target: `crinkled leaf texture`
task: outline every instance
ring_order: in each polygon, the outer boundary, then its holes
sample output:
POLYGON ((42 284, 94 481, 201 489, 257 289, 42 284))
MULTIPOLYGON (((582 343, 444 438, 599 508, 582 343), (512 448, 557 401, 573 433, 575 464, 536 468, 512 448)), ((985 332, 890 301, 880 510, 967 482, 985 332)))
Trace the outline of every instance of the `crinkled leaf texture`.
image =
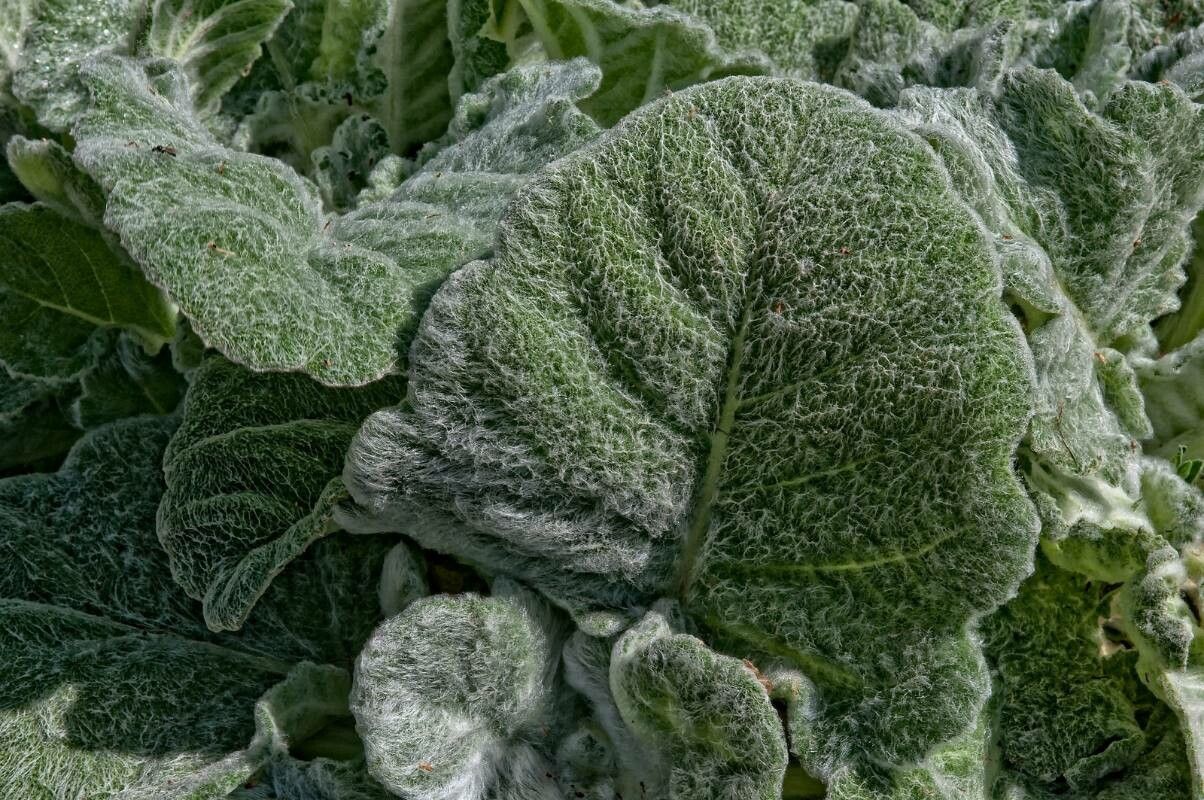
POLYGON ((1170 460, 1182 454, 1187 459, 1204 458, 1204 334, 1191 342, 1159 359, 1142 359, 1136 365, 1146 412, 1152 425, 1153 436, 1148 446, 1150 450, 1170 460))
POLYGON ((1204 162, 1199 109, 1174 87, 1128 82, 1109 97, 1103 115, 1087 110, 1069 82, 1048 70, 1023 69, 1007 74, 993 94, 969 90, 913 89, 905 93, 901 110, 940 152, 960 189, 995 235, 1009 295, 1025 318, 1028 342, 1037 366, 1036 418, 1024 447, 1032 454, 1030 477, 1037 489, 1061 506, 1058 523, 1047 520, 1051 533, 1080 523, 1140 527, 1128 510, 1137 496, 1136 441, 1151 434, 1134 373, 1123 352, 1149 336, 1148 322, 1175 308, 1188 241, 1187 226, 1200 205, 1204 162))
POLYGON ((1000 279, 987 239, 925 144, 847 92, 790 80, 730 78, 680 93, 631 116, 592 147, 552 165, 516 199, 505 217, 495 257, 456 272, 436 295, 413 346, 406 403, 368 418, 351 448, 344 477, 363 514, 346 525, 398 531, 484 568, 516 575, 577 615, 645 606, 657 597, 676 597, 721 652, 795 664, 818 686, 819 710, 809 722, 821 747, 807 768, 823 776, 849 763, 907 764, 973 724, 987 691, 985 671, 966 625, 1001 602, 1029 570, 1037 521, 1010 463, 1028 419, 1031 365, 1018 328, 999 299, 1000 279))
POLYGON ((226 109, 246 116, 241 120, 239 137, 254 149, 273 152, 297 165, 307 162, 314 149, 329 143, 331 132, 345 119, 364 113, 372 115, 382 127, 394 153, 409 155, 422 144, 443 134, 454 107, 447 80, 453 58, 447 23, 446 0, 294 0, 294 7, 267 46, 273 56, 256 64, 247 79, 235 88, 226 109))
POLYGON ((718 40, 728 47, 766 52, 779 70, 802 78, 817 79, 822 75, 831 75, 834 66, 828 63, 847 50, 861 12, 857 4, 842 0, 704 0, 671 0, 666 4, 706 21, 714 30, 718 40))
POLYGON ((346 496, 338 476, 344 453, 362 418, 383 405, 405 385, 400 379, 390 379, 356 389, 330 389, 303 375, 252 372, 216 356, 206 360, 194 373, 182 408, 182 422, 163 457, 167 486, 158 515, 159 538, 170 559, 173 576, 190 596, 203 601, 206 621, 212 630, 237 630, 276 576, 315 541, 337 529, 330 518, 334 504, 346 496))
POLYGON ((510 194, 527 179, 525 172, 509 171, 533 145, 549 158, 565 154, 593 136, 571 104, 596 88, 596 72, 584 63, 519 70, 498 79, 482 91, 495 105, 457 147, 475 154, 485 141, 496 147, 466 158, 464 167, 449 173, 434 165, 403 184, 393 196, 344 216, 325 215, 315 187, 277 160, 226 148, 212 138, 191 109, 187 82, 171 63, 105 57, 90 61, 83 73, 93 104, 75 127, 77 161, 109 193, 105 220, 151 280, 166 289, 206 343, 255 370, 304 370, 327 385, 362 385, 397 369, 407 338, 431 292, 451 269, 488 251, 498 215, 510 194))
POLYGON ((81 439, 58 472, 0 480, 0 606, 0 784, 13 797, 77 798, 85 795, 121 798, 217 798, 247 780, 267 758, 282 758, 333 722, 346 719, 350 660, 378 619, 372 590, 389 542, 361 537, 330 548, 315 548, 287 578, 278 582, 239 637, 209 633, 195 606, 171 580, 167 560, 155 539, 154 516, 163 488, 160 458, 175 423, 170 418, 140 417, 101 428, 81 439))
POLYGON ((163 297, 123 255, 113 250, 99 232, 40 203, 31 205, 17 204, 0 205, 0 293, 0 362, 13 374, 50 382, 71 381, 93 365, 103 345, 104 328, 127 327, 157 349, 174 333, 174 315, 163 297))
POLYGON ((1023 786, 1036 798, 1068 788, 1072 797, 1188 797, 1190 790, 1190 774, 1172 713, 1142 686, 1136 671, 1137 654, 1114 639, 1121 632, 1100 625, 1110 617, 1114 587, 1062 570, 1040 557, 1035 574, 1024 583, 1018 596, 983 624, 988 656, 995 674, 995 708, 1001 784, 1023 786))
POLYGON ((98 51, 129 52, 136 24, 145 10, 142 0, 38 0, 26 6, 23 2, 17 16, 28 14, 21 27, 18 65, 12 75, 12 94, 36 112, 39 123, 55 132, 68 131, 85 104, 85 94, 77 75, 81 62, 98 51))

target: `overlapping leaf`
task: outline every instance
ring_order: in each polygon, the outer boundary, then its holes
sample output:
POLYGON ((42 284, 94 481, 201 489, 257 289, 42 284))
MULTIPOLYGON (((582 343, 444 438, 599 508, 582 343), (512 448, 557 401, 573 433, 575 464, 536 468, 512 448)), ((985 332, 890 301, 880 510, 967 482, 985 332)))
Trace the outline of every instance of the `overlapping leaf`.
MULTIPOLYGON (((1116 620, 1142 658, 1139 673, 1149 688, 1181 716, 1189 749, 1196 753, 1200 734, 1191 699, 1175 697, 1195 680, 1188 661, 1194 635, 1184 598, 1190 582, 1180 553, 1204 538, 1201 516, 1204 497, 1181 479, 1170 462, 1141 459, 1140 439, 1173 437, 1177 400, 1169 401, 1166 387, 1189 353, 1155 362, 1143 354, 1153 347, 1149 323, 1175 307, 1190 241, 1187 228, 1204 199, 1204 141, 1200 136, 1201 110, 1172 84, 1123 83, 1104 99, 1100 115, 1087 110, 1068 82, 1052 73, 1029 69, 1007 74, 994 94, 915 89, 904 95, 904 105, 941 152, 963 194, 971 200, 997 238, 1010 295, 1024 319, 1038 374, 1037 413, 1023 448, 1027 477, 1045 524, 1043 548, 1058 566, 1098 580, 1122 584, 1116 620)), ((1073 767, 1087 783, 1102 777, 1086 764, 1073 767)), ((1048 758, 1072 760, 1072 747, 1047 753, 1048 758)))
POLYGON ((279 161, 222 147, 199 123, 189 104, 189 90, 179 71, 165 63, 106 58, 91 62, 84 74, 94 101, 76 128, 76 159, 109 193, 105 220, 150 279, 168 291, 204 341, 234 360, 256 369, 303 370, 329 385, 358 385, 396 370, 407 337, 434 286, 454 267, 487 251, 501 207, 527 175, 512 168, 534 146, 551 158, 573 150, 593 134, 570 104, 596 87, 594 72, 582 64, 520 70, 497 80, 483 92, 490 113, 475 119, 463 141, 449 142, 470 155, 491 144, 464 168, 446 172, 431 166, 388 198, 343 217, 326 216, 314 187, 279 161))
POLYGON ((154 346, 161 345, 173 333, 174 317, 162 295, 142 277, 135 267, 113 251, 99 231, 64 217, 45 205, 10 204, 0 207, 0 325, 0 362, 13 374, 58 383, 74 379, 94 364, 101 350, 104 328, 124 327, 154 346))
POLYGON ((167 488, 159 514, 159 537, 171 561, 173 575, 189 596, 203 601, 206 621, 213 630, 237 630, 276 576, 315 541, 336 529, 331 520, 332 505, 345 495, 337 478, 343 455, 360 420, 402 389, 401 381, 386 381, 361 389, 331 390, 302 375, 254 373, 219 358, 210 358, 195 371, 182 409, 183 420, 163 459, 167 488))
POLYGON ((135 0, 39 0, 34 3, 18 3, 17 10, 19 36, 19 63, 13 73, 11 91, 22 102, 34 109, 41 124, 56 132, 67 131, 84 106, 85 94, 78 78, 78 69, 82 61, 98 51, 129 52, 137 21, 143 12, 143 4, 135 0))
POLYGON ((757 674, 737 659, 714 653, 695 637, 672 633, 664 617, 652 612, 617 641, 610 664, 610 685, 621 715, 650 748, 663 750, 669 770, 665 777, 665 796, 676 799, 737 797, 764 800, 779 799, 788 756, 782 725, 757 674))
POLYGON ((241 637, 217 637, 208 632, 193 604, 171 580, 166 558, 155 539, 154 516, 163 485, 158 461, 174 424, 167 418, 140 418, 102 428, 81 440, 58 473, 15 477, 0 481, 0 550, 9 566, 0 577, 0 651, 0 779, 7 790, 24 796, 75 797, 85 794, 132 798, 205 798, 222 796, 251 777, 268 758, 287 757, 287 747, 307 739, 322 753, 323 729, 345 716, 350 659, 376 619, 373 582, 389 543, 366 538, 317 552, 272 594, 241 637))
POLYGON ((458 60, 451 74, 453 97, 508 65, 540 59, 558 60, 585 57, 602 69, 602 82, 597 92, 581 101, 581 107, 606 128, 638 107, 665 94, 710 79, 737 74, 763 74, 770 68, 766 58, 757 54, 726 49, 717 44, 714 33, 705 23, 666 6, 645 8, 603 0, 461 0, 450 5, 452 46, 458 60))
POLYGON ((555 715, 571 713, 572 708, 556 707, 556 674, 564 628, 538 598, 519 588, 499 584, 499 595, 485 598, 474 595, 440 596, 420 600, 383 624, 372 636, 357 661, 352 706, 372 774, 394 793, 417 800, 472 800, 495 798, 554 800, 562 795, 546 757, 558 733, 555 715))
POLYGON ((262 43, 268 40, 292 5, 291 0, 156 0, 151 11, 149 26, 138 52, 175 59, 187 75, 194 105, 203 115, 217 112, 222 98, 260 56, 262 43))

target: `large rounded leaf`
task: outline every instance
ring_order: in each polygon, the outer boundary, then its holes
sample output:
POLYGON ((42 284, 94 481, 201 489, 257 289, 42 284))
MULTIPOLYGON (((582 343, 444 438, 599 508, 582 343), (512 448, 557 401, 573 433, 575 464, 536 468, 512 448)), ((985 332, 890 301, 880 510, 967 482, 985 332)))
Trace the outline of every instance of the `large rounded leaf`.
POLYGON ((966 634, 967 623, 1003 600, 1029 568, 1036 521, 1010 462, 1029 415, 1030 365, 1019 330, 999 300, 1000 277, 980 227, 955 195, 927 145, 844 91, 788 80, 733 78, 680 93, 631 117, 596 145, 556 164, 523 192, 507 214, 494 260, 465 267, 441 288, 414 343, 407 403, 369 417, 352 447, 345 479, 366 514, 365 527, 400 526, 424 545, 519 575, 574 612, 648 604, 654 597, 676 596, 722 651, 795 663, 816 683, 823 698, 813 724, 825 750, 811 768, 823 772, 854 756, 901 764, 970 726, 987 689, 979 651, 966 634))

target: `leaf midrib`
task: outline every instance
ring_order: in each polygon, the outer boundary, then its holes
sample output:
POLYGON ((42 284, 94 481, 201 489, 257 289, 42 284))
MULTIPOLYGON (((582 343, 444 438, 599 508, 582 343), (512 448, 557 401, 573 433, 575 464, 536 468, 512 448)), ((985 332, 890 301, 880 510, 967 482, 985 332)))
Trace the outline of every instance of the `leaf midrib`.
POLYGON ((262 670, 284 675, 290 672, 293 665, 277 659, 186 636, 176 632, 145 628, 84 611, 71 607, 14 598, 0 598, 0 607, 7 606, 25 607, 31 610, 75 618, 93 624, 109 627, 127 636, 152 637, 177 641, 228 659, 233 658, 247 662, 262 670))
POLYGON ((683 545, 678 575, 678 595, 684 602, 690 594, 710 526, 712 509, 718 493, 721 475, 729 444, 731 430, 740 404, 739 391, 748 334, 756 293, 750 291, 750 299, 745 302, 738 328, 730 349, 725 379, 725 392, 710 439, 706 470, 697 492, 693 515, 683 545))

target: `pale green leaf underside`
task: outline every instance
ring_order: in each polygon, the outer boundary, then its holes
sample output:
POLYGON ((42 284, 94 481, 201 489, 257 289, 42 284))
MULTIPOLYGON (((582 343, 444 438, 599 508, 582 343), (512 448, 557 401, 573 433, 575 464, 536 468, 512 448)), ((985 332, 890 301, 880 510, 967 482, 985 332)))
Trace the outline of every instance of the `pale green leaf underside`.
POLYGON ((1204 658, 1199 658, 1185 669, 1167 670, 1162 677, 1162 695, 1178 717, 1182 727, 1182 735, 1187 745, 1189 771, 1194 777, 1194 788, 1199 792, 1204 781, 1204 658))
POLYGON ((8 165, 24 187, 35 198, 63 215, 101 229, 104 210, 104 196, 99 187, 75 165, 69 152, 57 142, 47 139, 33 140, 20 136, 12 136, 5 149, 8 165))
POLYGON ((388 15, 382 35, 375 43, 374 66, 380 70, 385 81, 379 98, 374 102, 394 152, 403 154, 441 135, 453 111, 447 78, 452 66, 452 52, 448 34, 446 0, 392 0, 388 5, 388 15))
POLYGON ((999 602, 1027 570, 1036 522, 1011 469, 1011 454, 1027 420, 1029 368, 1018 330, 998 300, 999 280, 987 244, 925 145, 847 93, 786 80, 732 78, 680 93, 630 118, 595 146, 551 168, 510 207, 494 259, 461 269, 437 294, 413 347, 408 403, 369 417, 352 447, 345 476, 351 493, 377 525, 396 525, 425 544, 495 570, 520 575, 574 611, 645 604, 657 596, 677 595, 723 649, 793 660, 822 687, 825 711, 815 722, 826 748, 816 770, 868 754, 881 761, 907 761, 971 724, 986 686, 964 625, 999 602))
POLYGON ((114 252, 99 231, 69 219, 45 205, 8 204, 0 208, 0 342, 0 360, 12 373, 53 381, 71 380, 93 364, 101 346, 96 332, 101 328, 122 327, 135 332, 148 343, 161 344, 173 334, 174 316, 161 294, 143 278, 134 266, 114 252))
POLYGON ((292 6, 291 0, 157 0, 154 5, 146 38, 139 49, 142 54, 171 58, 179 62, 189 79, 193 102, 201 113, 210 114, 216 111, 224 94, 245 74, 260 56, 262 43, 270 38, 292 6))

